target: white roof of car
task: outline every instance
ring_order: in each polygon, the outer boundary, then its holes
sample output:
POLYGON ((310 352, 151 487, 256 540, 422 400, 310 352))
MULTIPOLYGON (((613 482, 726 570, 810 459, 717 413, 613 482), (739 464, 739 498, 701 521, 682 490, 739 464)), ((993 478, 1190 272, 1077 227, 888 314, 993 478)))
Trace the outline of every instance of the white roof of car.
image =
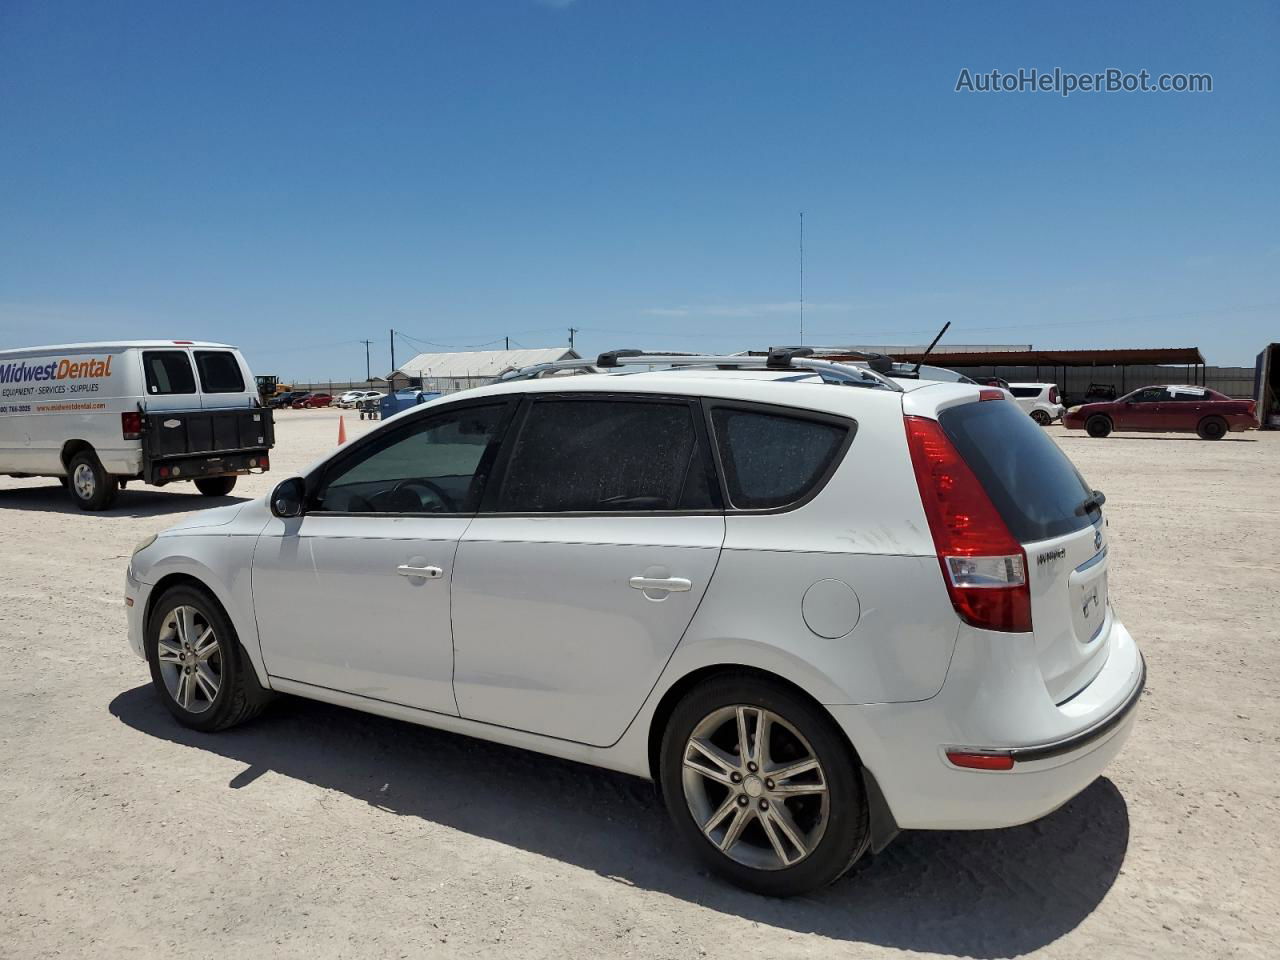
POLYGON ((0 351, 0 356, 31 355, 93 351, 115 351, 133 348, 162 348, 185 347, 214 348, 234 350, 239 348, 224 343, 205 341, 177 340, 134 340, 130 341, 112 341, 90 342, 16 348, 0 351))
POLYGON ((399 366, 397 371, 412 377, 445 378, 484 378, 495 377, 506 371, 566 359, 576 359, 579 355, 567 347, 482 351, 421 353, 399 366))

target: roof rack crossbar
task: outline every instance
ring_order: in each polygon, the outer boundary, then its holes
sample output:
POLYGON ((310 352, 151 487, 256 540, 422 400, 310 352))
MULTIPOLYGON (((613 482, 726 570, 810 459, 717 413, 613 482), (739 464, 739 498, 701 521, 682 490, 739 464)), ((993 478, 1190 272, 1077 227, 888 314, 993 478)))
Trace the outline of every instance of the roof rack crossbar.
MULTIPOLYGON (((636 350, 617 350, 602 354, 596 359, 575 359, 547 362, 505 372, 498 378, 501 383, 540 377, 544 374, 568 370, 616 369, 627 366, 664 366, 673 368, 714 367, 720 369, 734 369, 805 370, 816 374, 826 382, 881 388, 902 392, 903 388, 881 372, 870 368, 813 357, 809 348, 772 348, 767 355, 723 355, 647 352, 636 350)), ((880 355, 868 355, 869 360, 880 355)))

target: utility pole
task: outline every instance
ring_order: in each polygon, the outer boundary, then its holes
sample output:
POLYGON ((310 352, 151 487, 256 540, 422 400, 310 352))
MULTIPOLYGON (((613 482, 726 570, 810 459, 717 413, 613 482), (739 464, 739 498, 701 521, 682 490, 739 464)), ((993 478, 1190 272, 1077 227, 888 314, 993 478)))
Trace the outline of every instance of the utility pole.
POLYGON ((569 346, 570 350, 574 350, 574 338, 576 333, 579 332, 578 328, 571 327, 568 329, 569 335, 569 346))
POLYGON ((509 351, 510 349, 509 340, 509 336, 504 337, 504 346, 505 350, 509 351))
POLYGON ((358 341, 362 343, 366 346, 366 383, 371 383, 372 381, 371 373, 370 350, 372 342, 371 340, 358 341))
POLYGON ((799 245, 800 261, 800 337, 800 345, 804 345, 804 214, 802 210, 799 215, 800 229, 799 245))
POLYGON ((391 368, 392 374, 396 370, 394 344, 394 329, 390 329, 389 332, 390 346, 391 368))

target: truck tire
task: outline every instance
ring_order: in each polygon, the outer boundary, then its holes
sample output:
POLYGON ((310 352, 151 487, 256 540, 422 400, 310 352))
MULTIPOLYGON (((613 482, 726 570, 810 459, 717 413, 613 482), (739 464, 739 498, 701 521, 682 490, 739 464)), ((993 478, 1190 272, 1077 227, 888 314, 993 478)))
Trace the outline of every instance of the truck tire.
POLYGON ((233 475, 230 476, 221 476, 196 479, 194 484, 202 495, 212 497, 219 497, 228 495, 235 486, 238 478, 233 475))
POLYGON ((1086 431, 1090 437, 1097 438, 1106 438, 1112 431, 1112 423, 1110 419, 1103 415, 1095 415, 1086 422, 1086 431))
POLYGON ((77 506, 86 511, 99 511, 107 508, 114 502, 118 489, 117 481, 106 472, 93 450, 83 450, 73 457, 68 466, 68 481, 66 486, 77 506))
POLYGON ((1196 431, 1201 440, 1221 440, 1228 431, 1227 423, 1219 417, 1211 416, 1200 421, 1196 431))

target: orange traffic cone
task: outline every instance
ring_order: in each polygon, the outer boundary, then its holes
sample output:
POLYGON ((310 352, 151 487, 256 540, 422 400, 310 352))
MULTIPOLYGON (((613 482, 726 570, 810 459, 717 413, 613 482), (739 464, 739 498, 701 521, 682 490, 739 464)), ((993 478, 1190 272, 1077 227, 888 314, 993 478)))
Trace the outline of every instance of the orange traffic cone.
POLYGON ((338 432, 338 445, 343 445, 347 441, 344 418, 341 414, 340 417, 338 432))

